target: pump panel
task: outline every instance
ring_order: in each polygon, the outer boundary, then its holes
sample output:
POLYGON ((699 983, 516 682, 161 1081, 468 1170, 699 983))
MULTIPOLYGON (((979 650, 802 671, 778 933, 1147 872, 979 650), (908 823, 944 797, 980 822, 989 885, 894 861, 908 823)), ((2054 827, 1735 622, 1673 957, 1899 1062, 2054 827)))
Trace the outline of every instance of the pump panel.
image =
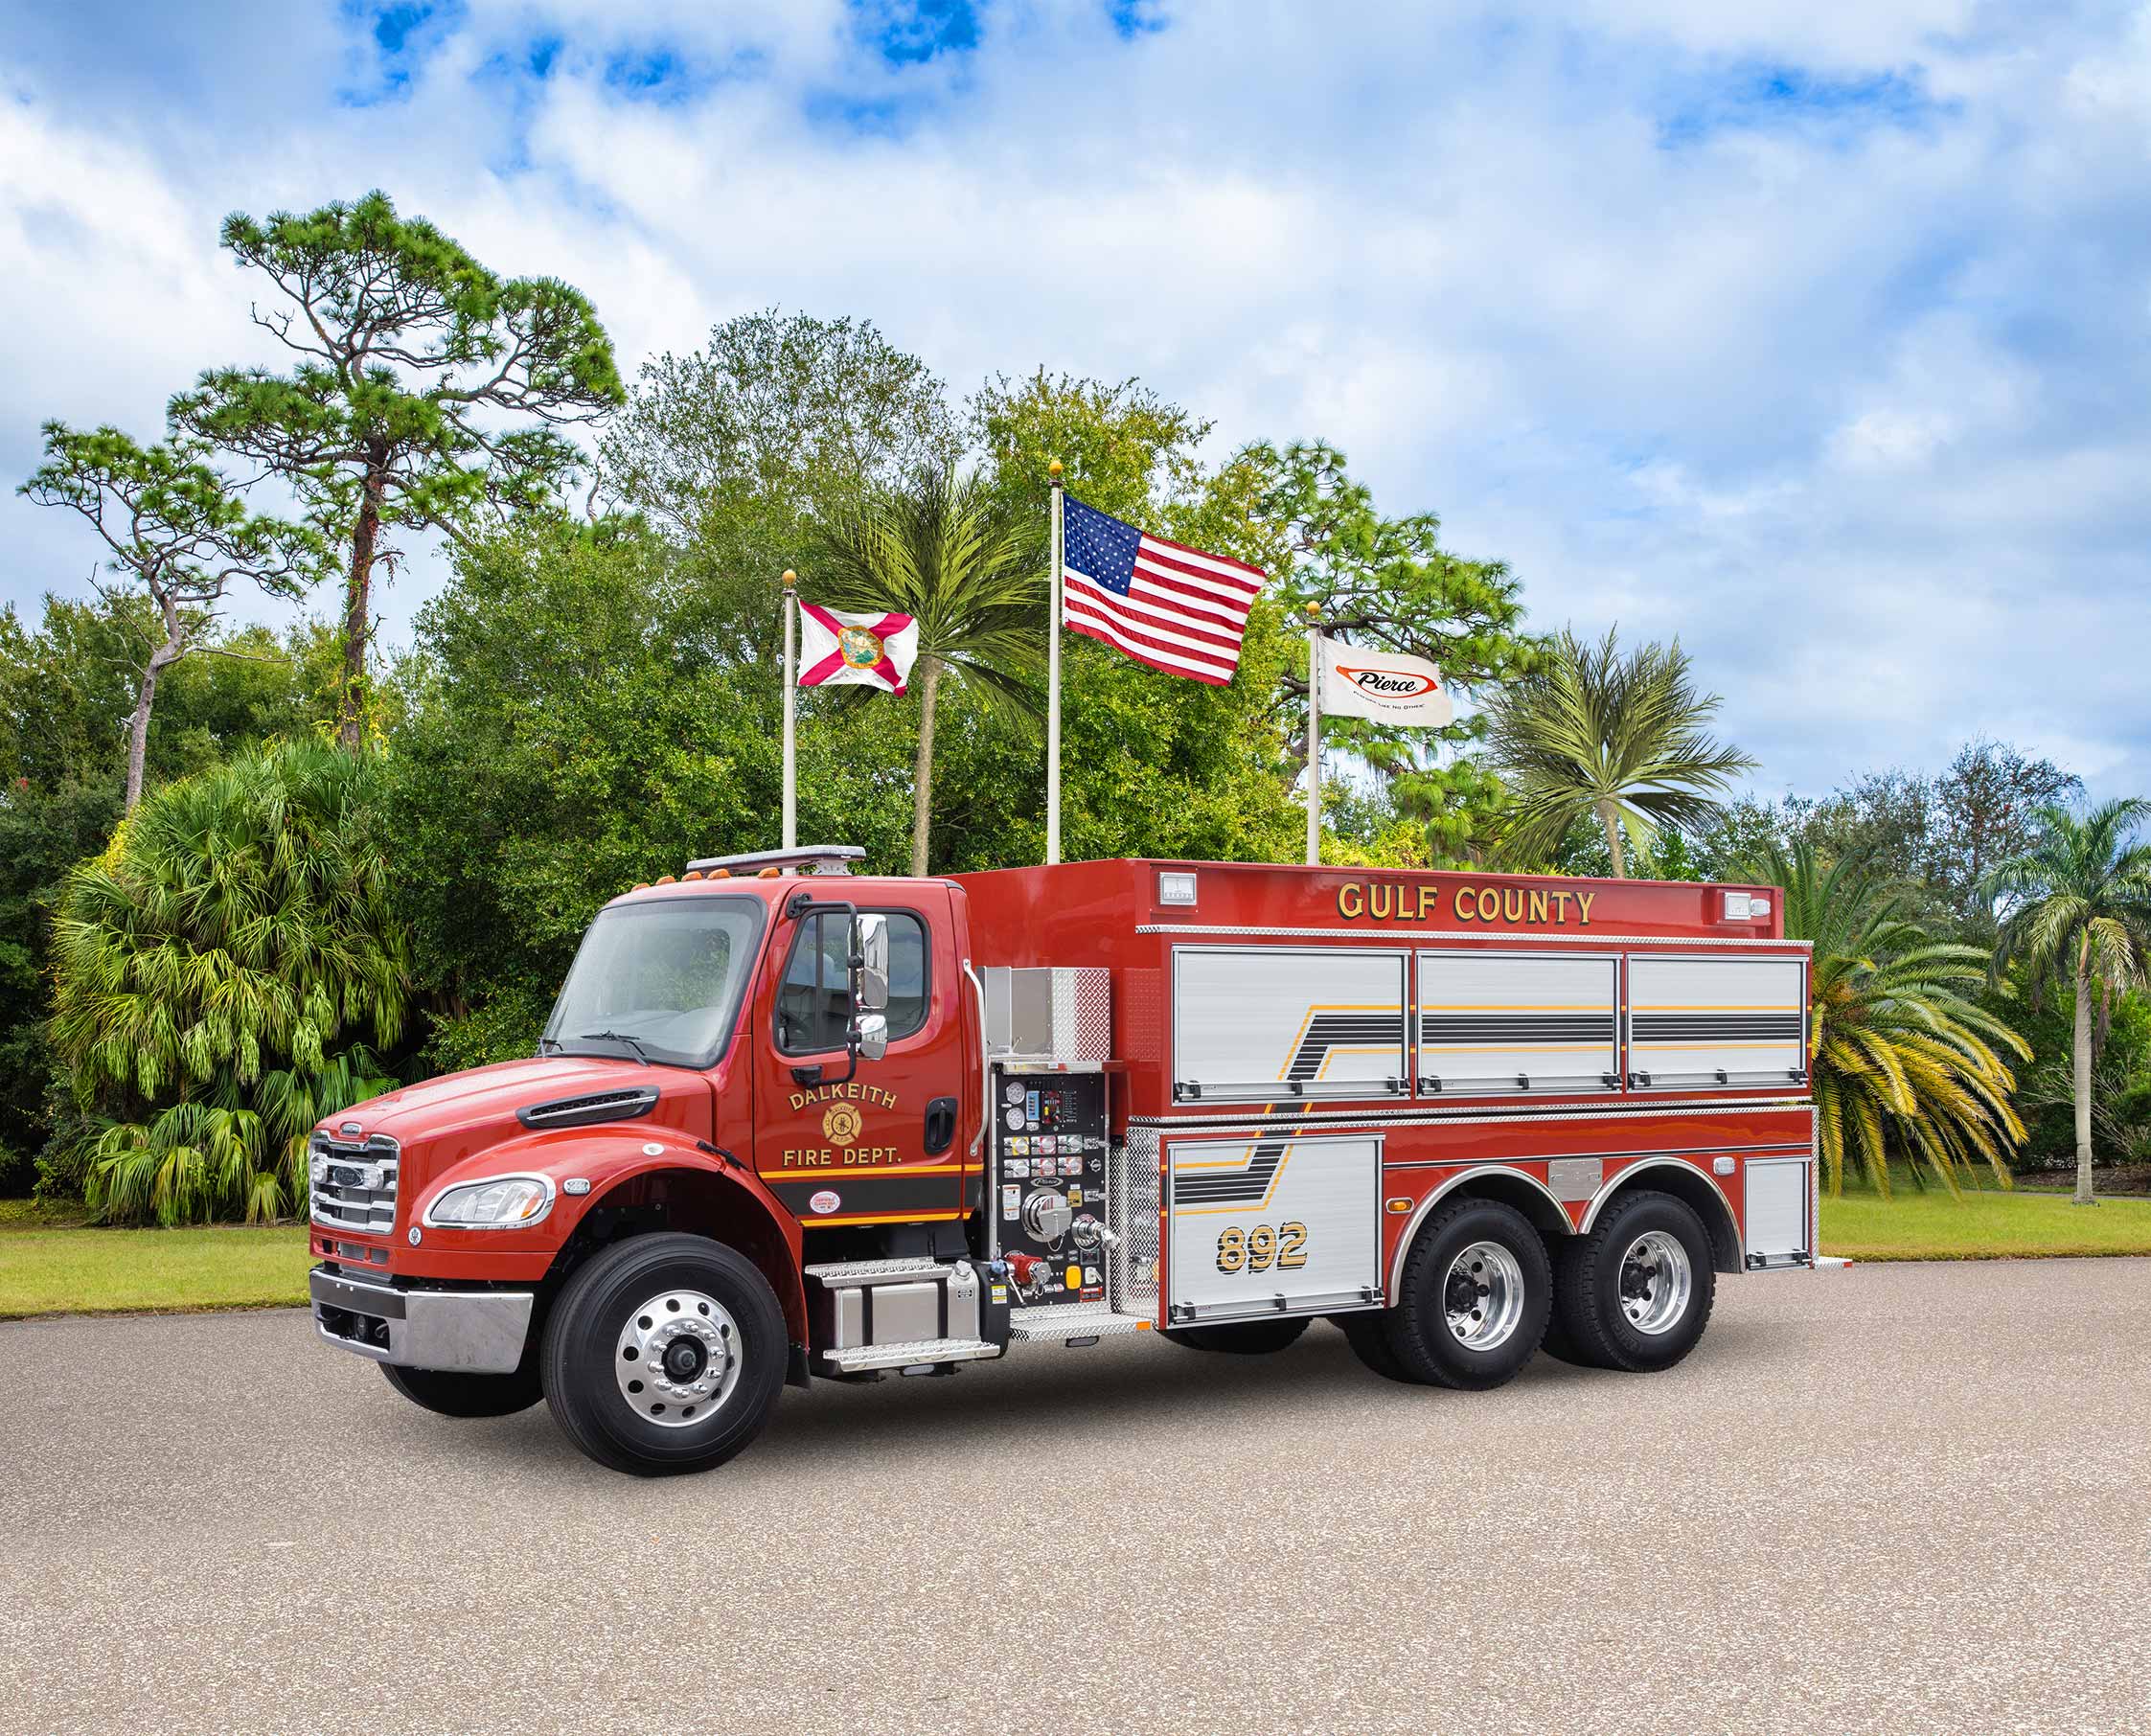
POLYGON ((1013 1299, 1018 1307, 1102 1300, 1106 1294, 1107 1143, 1106 1076, 1097 1073, 995 1071, 995 1168, 989 1204, 992 1252, 1011 1264, 1013 1299))

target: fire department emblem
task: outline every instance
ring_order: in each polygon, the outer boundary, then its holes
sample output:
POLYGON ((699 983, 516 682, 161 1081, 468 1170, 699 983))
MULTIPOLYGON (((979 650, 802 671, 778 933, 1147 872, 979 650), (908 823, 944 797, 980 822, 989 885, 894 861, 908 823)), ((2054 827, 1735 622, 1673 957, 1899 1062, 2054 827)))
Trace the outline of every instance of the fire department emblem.
POLYGON ((831 1105, 823 1118, 823 1131, 826 1138, 835 1145, 843 1146, 857 1143, 862 1129, 862 1119, 858 1108, 847 1102, 831 1105))
POLYGON ((884 656, 883 640, 869 628, 846 625, 837 633, 838 653, 848 667, 858 669, 870 669, 880 664, 884 656))

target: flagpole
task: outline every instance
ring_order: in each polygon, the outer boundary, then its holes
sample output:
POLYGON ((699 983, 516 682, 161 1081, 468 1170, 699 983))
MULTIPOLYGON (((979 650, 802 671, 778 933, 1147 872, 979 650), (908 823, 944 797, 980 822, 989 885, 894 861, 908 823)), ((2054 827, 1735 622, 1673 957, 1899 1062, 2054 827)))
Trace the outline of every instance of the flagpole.
POLYGON ((789 569, 783 573, 783 651, 782 847, 788 851, 797 847, 795 770, 795 728, 796 678, 795 660, 796 574, 789 569))
POLYGON ((1061 721, 1061 626, 1064 558, 1063 465, 1056 458, 1048 464, 1051 509, 1050 546, 1048 678, 1045 861, 1050 865, 1061 861, 1060 770, 1061 721))
POLYGON ((1312 603, 1307 605, 1310 666, 1308 695, 1307 743, 1307 808, 1306 864, 1318 865, 1320 858, 1320 824, 1321 803, 1319 782, 1321 659, 1320 646, 1321 632, 1319 606, 1312 603))

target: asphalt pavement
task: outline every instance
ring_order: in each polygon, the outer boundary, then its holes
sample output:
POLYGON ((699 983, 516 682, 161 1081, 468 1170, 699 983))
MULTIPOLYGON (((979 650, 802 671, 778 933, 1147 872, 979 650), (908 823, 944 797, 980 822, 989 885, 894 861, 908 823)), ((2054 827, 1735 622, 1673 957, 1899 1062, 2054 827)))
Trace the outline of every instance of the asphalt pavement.
POLYGON ((1141 1336, 1077 1350, 1039 1345, 952 1378, 788 1392, 770 1432, 734 1464, 695 1479, 632 1481, 580 1458, 539 1407, 511 1420, 453 1423, 407 1405, 370 1366, 314 1342, 303 1313, 23 1323, 0 1328, 0 1732, 18 1733, 849 1731, 1097 1736, 1130 1731, 2129 1732, 2151 1727, 2151 1261, 1915 1266, 1724 1280, 1709 1335, 1682 1367, 1647 1378, 1577 1371, 1542 1357, 1504 1391, 1462 1396, 1379 1381, 1326 1325, 1272 1359, 1201 1355, 1141 1336))

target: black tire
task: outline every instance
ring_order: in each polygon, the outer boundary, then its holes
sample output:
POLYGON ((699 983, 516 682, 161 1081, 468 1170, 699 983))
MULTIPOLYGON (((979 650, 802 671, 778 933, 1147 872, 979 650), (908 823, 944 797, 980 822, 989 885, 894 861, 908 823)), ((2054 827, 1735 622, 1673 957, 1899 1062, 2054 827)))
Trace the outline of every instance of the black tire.
POLYGON ((1694 1210, 1673 1195, 1639 1189, 1620 1197, 1605 1212, 1589 1235, 1569 1239, 1561 1251, 1555 1272, 1555 1311, 1560 1330, 1558 1343, 1549 1336, 1548 1350, 1576 1365, 1647 1373, 1673 1366, 1691 1352, 1704 1334, 1714 1301, 1715 1275, 1707 1232, 1694 1210), (1640 1331, 1624 1307, 1623 1284, 1653 1286, 1663 1280, 1646 1269, 1624 1273, 1628 1253, 1642 1238, 1655 1233, 1677 1241, 1687 1265, 1686 1296, 1677 1315, 1657 1332, 1640 1331))
POLYGON ((1171 1341, 1193 1349, 1237 1355, 1264 1355, 1282 1351, 1297 1341, 1312 1321, 1306 1316, 1183 1327, 1168 1331, 1165 1335, 1171 1341))
POLYGON ((407 1400, 439 1415, 459 1418, 491 1418, 515 1414, 537 1404, 543 1395, 535 1366, 501 1375, 412 1368, 383 1363, 380 1369, 392 1387, 407 1400))
POLYGON ((738 1252, 709 1239, 677 1233, 641 1235, 611 1247, 576 1273, 559 1297, 546 1326, 540 1359, 545 1395, 556 1420, 569 1439, 595 1461, 629 1474, 652 1476, 699 1472, 722 1463, 748 1446, 767 1424, 783 1386, 789 1352, 789 1336, 778 1298, 759 1269, 738 1252), (666 1331, 694 1326, 693 1312, 676 1306, 675 1291, 701 1296, 712 1306, 713 1337, 725 1369, 738 1365, 718 1398, 662 1400, 653 1385, 631 1398, 616 1371, 624 1343, 643 1321, 666 1331))
POLYGON ((1365 1311, 1332 1317, 1363 1365, 1384 1378, 1400 1382, 1415 1383, 1390 1348, 1387 1336, 1388 1316, 1386 1311, 1365 1311))
POLYGON ((1505 1383, 1529 1360, 1543 1339, 1551 1309, 1552 1278, 1549 1258, 1537 1231, 1520 1212, 1496 1201, 1469 1198, 1436 1213, 1420 1230, 1406 1263, 1396 1303, 1383 1317, 1386 1346, 1408 1381, 1456 1389, 1484 1390, 1505 1383), (1482 1345, 1468 1344, 1452 1326, 1450 1305, 1453 1300, 1468 1322, 1476 1322, 1478 1305, 1513 1315, 1501 1336, 1482 1345), (1459 1259, 1479 1244, 1490 1244, 1505 1260, 1492 1255, 1465 1266, 1459 1259), (1476 1296, 1452 1294, 1452 1288, 1469 1289, 1476 1285, 1476 1296))

